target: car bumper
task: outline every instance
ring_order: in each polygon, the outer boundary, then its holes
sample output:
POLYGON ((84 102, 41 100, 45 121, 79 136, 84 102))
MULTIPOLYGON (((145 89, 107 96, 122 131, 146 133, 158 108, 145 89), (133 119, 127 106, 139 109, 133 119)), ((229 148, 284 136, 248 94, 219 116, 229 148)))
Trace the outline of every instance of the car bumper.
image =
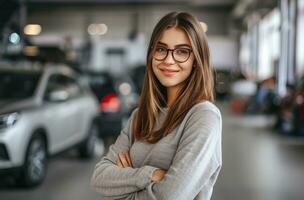
POLYGON ((0 176, 3 177, 14 175, 16 175, 21 172, 22 168, 23 167, 9 167, 11 168, 0 169, 0 176))
POLYGON ((24 138, 26 130, 21 126, 23 125, 17 126, 17 125, 12 127, 0 130, 0 156, 0 170, 13 168, 22 166, 25 152, 25 147, 27 142, 25 138, 24 138))

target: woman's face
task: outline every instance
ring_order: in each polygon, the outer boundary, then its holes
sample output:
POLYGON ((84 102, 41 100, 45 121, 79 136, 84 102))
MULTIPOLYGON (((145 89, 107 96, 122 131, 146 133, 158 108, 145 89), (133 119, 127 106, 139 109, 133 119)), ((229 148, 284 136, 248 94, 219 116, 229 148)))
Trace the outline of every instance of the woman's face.
POLYGON ((179 88, 188 77, 192 71, 194 59, 193 53, 191 51, 191 46, 189 38, 186 32, 180 28, 172 27, 174 28, 169 28, 164 31, 161 36, 159 41, 153 54, 152 63, 152 68, 154 73, 163 86, 168 88, 175 87, 179 88), (178 49, 174 51, 176 52, 169 51, 165 59, 159 59, 165 57, 167 49, 178 49), (174 56, 171 56, 173 52, 174 56), (183 62, 177 62, 179 61, 185 61, 183 62))

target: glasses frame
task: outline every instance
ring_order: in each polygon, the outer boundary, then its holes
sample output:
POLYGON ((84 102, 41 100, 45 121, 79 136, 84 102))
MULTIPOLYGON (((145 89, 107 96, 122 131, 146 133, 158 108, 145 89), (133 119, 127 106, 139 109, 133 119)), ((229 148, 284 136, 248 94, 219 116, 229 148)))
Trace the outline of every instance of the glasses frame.
POLYGON ((179 47, 172 49, 167 48, 165 47, 161 47, 166 49, 166 55, 163 59, 159 59, 155 58, 155 51, 157 47, 156 47, 153 53, 153 58, 158 61, 164 61, 168 56, 169 51, 171 51, 171 55, 175 62, 179 63, 183 63, 187 61, 190 57, 191 54, 193 50, 190 48, 185 48, 179 47), (178 49, 186 49, 190 51, 190 52, 186 60, 181 62, 176 60, 173 53, 176 49, 177 50, 178 49))

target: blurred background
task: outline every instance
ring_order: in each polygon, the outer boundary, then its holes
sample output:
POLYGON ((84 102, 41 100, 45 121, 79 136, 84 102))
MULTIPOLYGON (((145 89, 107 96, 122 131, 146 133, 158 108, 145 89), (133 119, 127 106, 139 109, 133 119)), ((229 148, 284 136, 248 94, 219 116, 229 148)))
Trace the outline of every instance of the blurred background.
POLYGON ((115 140, 133 110, 137 105, 144 77, 146 50, 153 28, 161 17, 171 11, 188 11, 205 23, 215 77, 216 103, 223 115, 223 168, 214 189, 213 200, 300 200, 304 199, 304 34, 304 0, 86 0, 0 0, 0 200, 30 199, 34 200, 73 199, 104 199, 90 188, 89 183, 95 164, 115 140))

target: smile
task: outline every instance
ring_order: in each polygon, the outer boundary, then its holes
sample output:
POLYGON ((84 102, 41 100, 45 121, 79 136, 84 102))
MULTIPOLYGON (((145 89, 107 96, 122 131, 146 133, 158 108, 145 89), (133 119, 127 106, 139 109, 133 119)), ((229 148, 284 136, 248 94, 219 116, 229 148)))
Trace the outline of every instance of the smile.
POLYGON ((169 76, 173 76, 179 72, 179 70, 164 69, 160 69, 160 71, 161 71, 163 75, 171 77, 169 76))

